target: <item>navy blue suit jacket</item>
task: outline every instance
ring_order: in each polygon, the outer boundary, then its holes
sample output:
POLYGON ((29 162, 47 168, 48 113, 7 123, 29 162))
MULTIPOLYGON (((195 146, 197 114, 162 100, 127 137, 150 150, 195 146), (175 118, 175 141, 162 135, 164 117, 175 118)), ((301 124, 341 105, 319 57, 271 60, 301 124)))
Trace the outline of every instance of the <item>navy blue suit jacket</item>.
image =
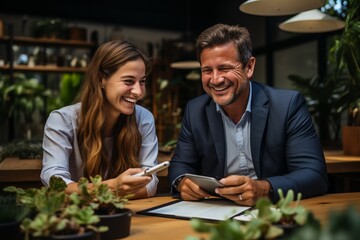
MULTIPOLYGON (((328 188, 327 172, 322 147, 320 143, 310 115, 307 108, 305 100, 297 91, 277 89, 251 81, 252 87, 251 138, 251 154, 258 179, 265 179, 269 181, 274 192, 272 200, 276 202, 279 198, 277 191, 280 187, 285 193, 289 189, 293 189, 295 193, 301 192, 303 197, 306 198, 326 193, 328 188)), ((225 156, 226 149, 224 132, 221 114, 216 111, 216 105, 212 98, 206 94, 189 101, 186 107, 176 148, 170 164, 168 177, 173 193, 177 193, 173 185, 175 179, 185 173, 190 173, 210 176, 220 179, 224 177, 226 162, 225 156)))

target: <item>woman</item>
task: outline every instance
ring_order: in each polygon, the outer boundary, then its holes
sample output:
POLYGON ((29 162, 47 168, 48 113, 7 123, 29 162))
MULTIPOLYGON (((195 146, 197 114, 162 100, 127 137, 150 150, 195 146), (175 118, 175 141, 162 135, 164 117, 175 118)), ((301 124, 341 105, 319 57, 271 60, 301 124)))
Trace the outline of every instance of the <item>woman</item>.
POLYGON ((157 164, 158 145, 153 115, 146 109, 136 104, 145 94, 146 78, 150 71, 150 64, 148 58, 137 48, 128 42, 115 40, 104 44, 98 48, 89 64, 82 87, 79 103, 64 107, 51 113, 44 128, 43 149, 43 165, 41 175, 42 182, 47 186, 51 176, 59 176, 64 179, 67 184, 66 192, 70 193, 78 190, 76 182, 83 176, 88 177, 100 174, 105 182, 112 189, 122 195, 133 194, 133 198, 142 198, 155 195, 158 181, 157 176, 131 176, 142 171, 142 167, 149 167, 157 164))

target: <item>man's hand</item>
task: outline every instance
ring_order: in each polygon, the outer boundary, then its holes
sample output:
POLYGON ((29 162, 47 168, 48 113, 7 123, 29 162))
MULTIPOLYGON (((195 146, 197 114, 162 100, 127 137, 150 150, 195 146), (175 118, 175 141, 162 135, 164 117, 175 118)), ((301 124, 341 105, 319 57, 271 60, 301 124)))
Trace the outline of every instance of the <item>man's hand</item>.
POLYGON ((180 182, 178 185, 178 189, 177 189, 180 193, 182 199, 185 200, 198 200, 210 197, 210 194, 205 191, 199 187, 199 186, 189 179, 185 177, 180 181, 180 182))
POLYGON ((270 189, 270 183, 265 180, 258 180, 252 179, 246 176, 232 175, 227 177, 220 180, 226 187, 216 189, 215 192, 221 196, 233 201, 240 205, 252 206, 255 205, 257 199, 261 197, 267 197, 269 193, 270 189))

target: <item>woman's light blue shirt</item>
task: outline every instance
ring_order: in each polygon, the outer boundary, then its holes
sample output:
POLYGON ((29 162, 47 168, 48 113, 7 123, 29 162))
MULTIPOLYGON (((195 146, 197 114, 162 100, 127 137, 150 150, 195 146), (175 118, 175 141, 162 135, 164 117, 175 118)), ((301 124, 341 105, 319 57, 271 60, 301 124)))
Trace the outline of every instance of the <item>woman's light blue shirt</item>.
MULTIPOLYGON (((80 111, 81 103, 77 103, 54 111, 50 114, 45 125, 43 140, 43 153, 41 179, 44 185, 48 185, 51 176, 55 175, 61 177, 68 184, 72 182, 77 182, 83 175, 84 164, 81 157, 77 135, 78 125, 77 121, 80 111)), ((158 144, 155 127, 154 118, 150 111, 143 107, 136 105, 135 107, 137 124, 142 138, 142 143, 139 156, 139 162, 142 167, 149 167, 157 164, 158 144)), ((156 194, 158 179, 154 174, 151 182, 146 186, 149 197, 156 194)))

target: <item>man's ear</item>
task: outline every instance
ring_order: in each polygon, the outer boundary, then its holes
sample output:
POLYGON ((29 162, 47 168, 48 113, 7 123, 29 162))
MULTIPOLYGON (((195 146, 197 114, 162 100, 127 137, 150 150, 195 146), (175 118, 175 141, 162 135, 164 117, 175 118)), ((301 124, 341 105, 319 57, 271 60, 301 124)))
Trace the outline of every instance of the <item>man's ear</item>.
POLYGON ((250 79, 252 78, 254 72, 256 60, 255 57, 251 57, 248 62, 246 68, 246 70, 247 78, 250 79))

